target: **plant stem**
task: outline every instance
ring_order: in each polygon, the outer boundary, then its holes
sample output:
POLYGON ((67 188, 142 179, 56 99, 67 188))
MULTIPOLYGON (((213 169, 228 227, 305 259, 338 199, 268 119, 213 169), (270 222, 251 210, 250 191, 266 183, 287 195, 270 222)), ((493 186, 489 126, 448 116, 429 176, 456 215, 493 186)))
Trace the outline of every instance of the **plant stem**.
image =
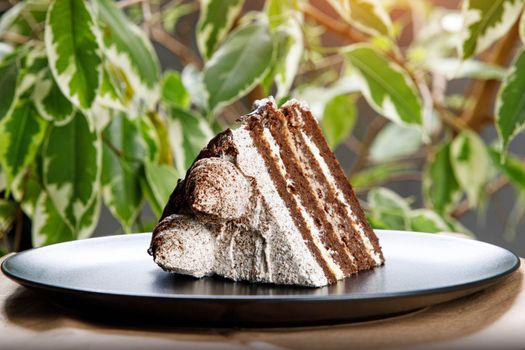
POLYGON ((316 22, 324 27, 330 31, 335 33, 345 38, 351 42, 361 42, 367 40, 367 36, 362 33, 357 31, 350 26, 337 20, 332 17, 325 14, 315 7, 306 2, 300 5, 300 8, 306 18, 310 19, 316 22))
POLYGON ((180 58, 181 62, 185 65, 190 64, 194 64, 197 68, 202 69, 202 61, 186 46, 180 42, 174 37, 162 29, 158 27, 152 27, 151 30, 151 35, 152 39, 160 44, 180 58))

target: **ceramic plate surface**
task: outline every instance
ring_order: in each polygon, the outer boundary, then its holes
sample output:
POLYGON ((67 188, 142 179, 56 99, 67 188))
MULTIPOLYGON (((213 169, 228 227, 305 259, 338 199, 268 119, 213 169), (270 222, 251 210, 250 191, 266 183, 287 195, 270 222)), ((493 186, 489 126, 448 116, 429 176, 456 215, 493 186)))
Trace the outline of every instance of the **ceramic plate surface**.
POLYGON ((346 279, 328 287, 316 288, 291 287, 235 282, 217 277, 199 279, 163 272, 146 252, 152 234, 132 234, 74 241, 26 251, 9 257, 2 265, 2 271, 9 277, 23 285, 46 293, 56 303, 79 312, 104 319, 119 318, 149 320, 157 322, 193 326, 288 326, 341 323, 374 319, 400 314, 474 293, 501 280, 519 267, 519 258, 505 249, 478 241, 430 234, 383 230, 376 230, 386 258, 385 266, 346 279))

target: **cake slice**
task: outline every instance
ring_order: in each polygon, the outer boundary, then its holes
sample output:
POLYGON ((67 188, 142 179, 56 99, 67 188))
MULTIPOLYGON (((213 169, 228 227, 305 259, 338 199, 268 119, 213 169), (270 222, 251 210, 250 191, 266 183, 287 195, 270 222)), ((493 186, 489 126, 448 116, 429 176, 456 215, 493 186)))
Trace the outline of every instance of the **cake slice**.
POLYGON ((333 283, 358 272, 382 265, 384 258, 377 238, 366 219, 362 209, 334 154, 329 148, 315 119, 304 104, 293 100, 278 109, 272 99, 257 101, 255 111, 240 118, 241 125, 237 128, 220 133, 202 150, 184 178, 178 182, 153 233, 150 250, 155 262, 165 270, 200 277, 215 274, 235 280, 318 287, 333 283))

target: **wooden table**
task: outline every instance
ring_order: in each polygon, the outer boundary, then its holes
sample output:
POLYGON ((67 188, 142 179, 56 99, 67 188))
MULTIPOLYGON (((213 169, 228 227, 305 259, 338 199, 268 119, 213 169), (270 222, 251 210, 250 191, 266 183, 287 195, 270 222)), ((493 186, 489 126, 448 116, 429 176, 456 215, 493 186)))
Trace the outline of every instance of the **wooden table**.
POLYGON ((525 262, 522 258, 522 267, 501 283, 477 294, 435 306, 410 314, 379 321, 324 327, 255 330, 251 329, 152 329, 145 320, 143 325, 130 327, 93 323, 81 319, 53 306, 37 293, 19 286, 0 273, 0 349, 142 349, 348 349, 352 348, 449 349, 525 349, 525 290, 523 286, 525 262))

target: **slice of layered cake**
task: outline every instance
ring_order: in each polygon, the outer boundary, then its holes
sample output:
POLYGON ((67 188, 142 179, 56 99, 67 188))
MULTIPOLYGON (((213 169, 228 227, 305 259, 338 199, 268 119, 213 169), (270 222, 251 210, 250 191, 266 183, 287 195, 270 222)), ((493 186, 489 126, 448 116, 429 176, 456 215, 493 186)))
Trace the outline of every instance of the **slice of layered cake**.
POLYGON ((306 286, 321 286, 333 283, 348 276, 383 264, 384 260, 378 240, 367 221, 354 193, 333 153, 329 148, 316 121, 308 109, 300 102, 290 101, 278 110, 272 98, 256 102, 256 109, 242 118, 239 128, 220 133, 202 150, 184 178, 179 181, 164 210, 161 220, 154 230, 150 250, 155 262, 165 270, 199 277, 215 274, 235 280, 306 286))

